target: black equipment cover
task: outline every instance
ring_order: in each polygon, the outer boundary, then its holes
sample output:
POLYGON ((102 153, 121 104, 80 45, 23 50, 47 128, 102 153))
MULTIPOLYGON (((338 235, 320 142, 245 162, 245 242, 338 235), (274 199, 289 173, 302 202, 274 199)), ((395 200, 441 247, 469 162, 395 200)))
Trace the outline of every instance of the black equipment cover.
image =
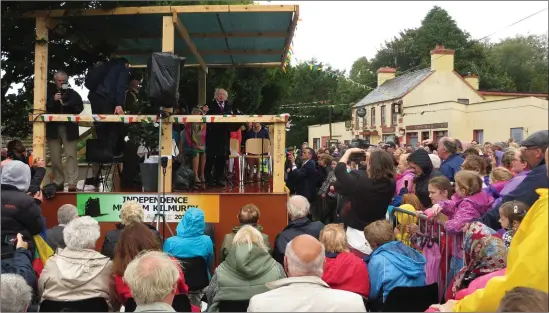
POLYGON ((176 107, 179 99, 179 86, 181 70, 185 62, 185 57, 180 57, 172 53, 164 52, 154 52, 148 60, 147 69, 147 75, 148 79, 147 84, 147 94, 152 105, 156 107, 169 108, 176 107))

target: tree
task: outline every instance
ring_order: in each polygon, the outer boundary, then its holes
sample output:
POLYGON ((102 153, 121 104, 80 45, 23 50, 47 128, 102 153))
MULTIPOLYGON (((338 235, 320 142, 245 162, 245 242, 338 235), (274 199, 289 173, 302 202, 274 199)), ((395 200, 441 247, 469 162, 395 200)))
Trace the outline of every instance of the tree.
POLYGON ((488 55, 490 61, 502 77, 506 77, 511 81, 515 91, 524 92, 548 92, 548 51, 547 34, 543 35, 538 35, 518 36, 511 38, 507 38, 498 43, 491 45, 488 55))

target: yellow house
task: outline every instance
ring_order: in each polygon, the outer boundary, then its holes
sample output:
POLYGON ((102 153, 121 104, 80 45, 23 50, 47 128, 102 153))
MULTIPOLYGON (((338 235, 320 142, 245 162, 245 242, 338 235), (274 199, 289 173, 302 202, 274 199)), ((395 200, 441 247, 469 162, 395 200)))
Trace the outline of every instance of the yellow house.
POLYGON ((398 137, 399 142, 414 145, 426 139, 438 139, 444 136, 451 136, 464 141, 504 141, 511 137, 519 142, 530 133, 548 128, 548 94, 532 93, 479 91, 479 76, 468 74, 465 78, 454 70, 454 51, 438 44, 431 52, 431 67, 397 76, 394 68, 379 68, 378 73, 378 86, 352 108, 352 125, 354 138, 364 138, 375 144, 381 141, 391 141, 398 137))
MULTIPOLYGON (((329 124, 319 124, 315 125, 308 125, 308 142, 311 147, 316 150, 322 147, 327 147, 327 144, 330 138, 329 124)), ((336 123, 332 123, 332 140, 344 144, 348 144, 353 138, 353 134, 351 129, 351 125, 346 125, 346 122, 338 122, 336 123)))

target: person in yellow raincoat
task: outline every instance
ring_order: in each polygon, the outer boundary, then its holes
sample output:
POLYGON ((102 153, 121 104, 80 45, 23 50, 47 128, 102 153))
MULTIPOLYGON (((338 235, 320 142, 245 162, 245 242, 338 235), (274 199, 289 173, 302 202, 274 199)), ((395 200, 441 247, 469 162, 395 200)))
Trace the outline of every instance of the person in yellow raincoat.
MULTIPOLYGON (((506 292, 518 286, 534 288, 547 293, 549 280, 548 263, 549 245, 548 241, 549 217, 548 211, 549 195, 549 189, 544 188, 535 190, 541 196, 531 207, 513 239, 509 248, 506 272, 504 276, 491 278, 484 289, 478 290, 459 301, 450 300, 445 305, 433 305, 432 307, 444 312, 495 312, 506 292)), ((549 168, 549 148, 545 154, 546 164, 549 168)))

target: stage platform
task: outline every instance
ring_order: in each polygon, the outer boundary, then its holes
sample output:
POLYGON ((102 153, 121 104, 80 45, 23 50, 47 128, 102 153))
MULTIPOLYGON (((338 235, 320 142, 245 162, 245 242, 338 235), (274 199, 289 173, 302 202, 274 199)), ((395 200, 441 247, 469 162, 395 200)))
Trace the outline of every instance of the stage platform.
MULTIPOLYGON (((218 264, 220 248, 225 234, 231 232, 233 227, 238 225, 237 214, 242 206, 252 203, 258 206, 261 212, 260 224, 263 228, 264 233, 268 234, 272 245, 277 234, 286 226, 288 221, 286 209, 287 193, 272 193, 272 182, 257 182, 245 184, 242 188, 237 186, 233 188, 218 187, 180 192, 176 191, 165 194, 165 200, 160 201, 166 205, 165 211, 169 226, 175 235, 176 226, 187 208, 198 207, 204 211, 206 222, 214 224, 216 265, 218 264)), ((145 221, 150 222, 154 217, 158 197, 158 193, 145 193, 138 190, 129 190, 121 192, 59 192, 52 200, 44 200, 42 207, 48 229, 57 225, 57 209, 64 204, 72 204, 77 206, 81 215, 90 215, 100 222, 101 236, 97 243, 97 250, 101 249, 105 234, 108 230, 115 229, 115 225, 119 222, 119 210, 122 203, 127 200, 136 200, 145 207, 145 221), (98 202, 99 206, 94 209, 90 202, 98 202)), ((165 233, 167 238, 171 235, 166 228, 165 233)))

